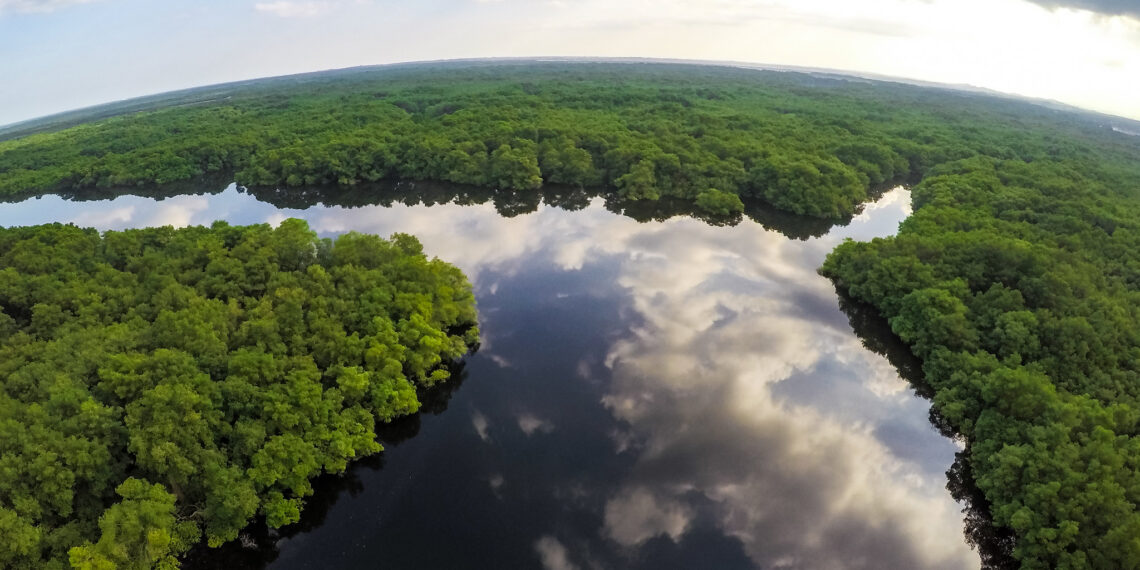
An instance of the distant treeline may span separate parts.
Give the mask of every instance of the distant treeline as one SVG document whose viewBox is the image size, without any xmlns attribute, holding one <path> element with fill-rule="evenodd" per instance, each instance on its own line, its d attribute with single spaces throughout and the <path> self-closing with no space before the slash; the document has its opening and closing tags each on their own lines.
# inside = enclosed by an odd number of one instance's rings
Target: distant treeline
<svg viewBox="0 0 1140 570">
<path fill-rule="evenodd" d="M 256 516 L 273 528 L 296 522 L 317 474 L 344 472 L 348 461 L 380 451 L 375 425 L 418 410 L 417 389 L 449 379 L 448 363 L 464 355 L 477 338 L 474 299 L 467 279 L 453 266 L 424 256 L 416 239 L 400 234 L 387 241 L 371 235 L 349 234 L 322 241 L 300 220 L 287 220 L 278 226 L 166 228 L 100 233 L 61 224 L 0 230 L 0 565 L 10 569 L 75 568 L 88 569 L 177 568 L 179 555 L 202 539 L 214 546 L 233 539 Z"/>
<path fill-rule="evenodd" d="M 522 191 L 551 183 L 603 188 L 623 198 L 653 200 L 666 195 L 691 200 L 710 212 L 740 211 L 738 196 L 755 196 L 794 213 L 827 218 L 849 216 L 867 197 L 868 186 L 919 177 L 933 165 L 977 155 L 1032 161 L 1081 151 L 1071 135 L 1085 127 L 1069 125 L 1056 112 L 1015 103 L 903 86 L 874 85 L 800 75 L 688 66 L 547 64 L 426 66 L 312 78 L 292 84 L 280 81 L 231 89 L 222 100 L 129 115 L 0 143 L 0 192 L 8 194 L 171 182 L 219 171 L 235 171 L 237 182 L 249 186 L 347 185 L 384 179 L 435 180 Z M 1062 137 L 1059 124 L 1073 131 Z"/>
<path fill-rule="evenodd" d="M 843 292 L 876 308 L 921 361 L 939 419 L 965 439 L 970 471 L 997 525 L 1014 532 L 1014 555 L 1025 568 L 1140 568 L 1140 228 L 1140 139 L 1116 133 L 1088 117 L 1009 100 L 901 85 L 836 80 L 805 75 L 671 65 L 533 63 L 410 67 L 242 88 L 224 102 L 142 113 L 0 143 L 0 193 L 19 194 L 187 180 L 205 173 L 232 171 L 251 191 L 290 199 L 292 186 L 349 185 L 384 179 L 440 180 L 514 191 L 515 207 L 529 207 L 524 194 L 545 183 L 589 187 L 627 203 L 687 201 L 715 218 L 739 212 L 748 201 L 762 200 L 789 212 L 824 218 L 847 217 L 866 199 L 870 188 L 896 182 L 914 182 L 914 213 L 895 238 L 840 245 L 822 269 Z M 18 512 L 17 493 L 0 489 L 0 513 Z M 24 389 L 5 372 L 5 384 Z M 55 321 L 47 311 L 34 323 Z"/>
</svg>

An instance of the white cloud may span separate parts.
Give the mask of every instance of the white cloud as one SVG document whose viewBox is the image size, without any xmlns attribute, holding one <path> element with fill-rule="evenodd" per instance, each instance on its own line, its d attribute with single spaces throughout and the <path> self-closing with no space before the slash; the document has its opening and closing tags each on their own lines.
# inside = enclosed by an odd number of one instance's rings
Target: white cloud
<svg viewBox="0 0 1140 570">
<path fill-rule="evenodd" d="M 208 224 L 215 219 L 215 214 L 210 212 L 211 204 L 210 198 L 203 196 L 183 195 L 159 201 L 138 196 L 127 195 L 103 202 L 77 202 L 65 200 L 57 196 L 48 196 L 41 199 L 10 205 L 2 220 L 6 224 L 28 224 L 62 220 L 84 227 L 93 227 L 101 231 L 154 226 L 172 226 L 178 228 L 196 224 Z"/>
<path fill-rule="evenodd" d="M 201 220 L 196 220 L 196 215 L 200 213 L 207 213 L 211 202 L 207 197 L 184 195 L 161 201 L 151 210 L 151 215 L 144 220 L 139 220 L 143 226 L 171 226 L 179 228 L 195 224 L 208 224 L 214 220 L 207 215 Z"/>
<path fill-rule="evenodd" d="M 488 480 L 488 482 L 493 492 L 497 495 L 499 491 L 502 487 L 505 482 L 504 475 L 496 473 L 491 476 Z"/>
<path fill-rule="evenodd" d="M 500 219 L 491 206 L 395 206 L 391 208 L 318 208 L 302 214 L 322 233 L 356 230 L 382 234 L 404 230 L 420 237 L 427 253 L 457 262 L 469 274 L 490 284 L 542 259 L 571 272 L 607 256 L 618 256 L 620 285 L 631 292 L 629 309 L 641 325 L 612 346 L 604 363 L 614 371 L 604 403 L 625 428 L 612 434 L 616 451 L 632 454 L 637 465 L 604 506 L 604 533 L 619 544 L 636 545 L 659 535 L 679 540 L 700 521 L 714 521 L 721 531 L 740 540 L 747 554 L 761 566 L 796 558 L 802 567 L 835 568 L 880 548 L 893 553 L 891 560 L 912 568 L 963 568 L 977 565 L 977 556 L 959 539 L 962 524 L 957 505 L 943 488 L 945 465 L 918 465 L 919 458 L 901 456 L 875 433 L 878 427 L 916 414 L 924 423 L 926 404 L 915 400 L 889 364 L 850 336 L 845 318 L 836 312 L 834 287 L 814 270 L 842 238 L 890 234 L 909 207 L 908 193 L 897 191 L 825 237 L 799 243 L 747 222 L 733 228 L 715 228 L 687 218 L 643 225 L 596 207 L 572 213 L 546 207 L 509 219 Z M 832 396 L 804 402 L 777 390 L 826 364 L 837 378 L 821 389 Z M 562 542 L 548 536 L 534 545 L 549 569 L 573 563 Z M 523 433 L 539 434 L 549 421 L 526 412 L 514 418 Z M 481 439 L 490 440 L 488 418 L 474 411 L 471 423 Z M 912 443 L 927 444 L 939 435 L 919 424 Z M 593 376 L 584 360 L 578 374 Z M 457 225 L 469 239 L 454 239 Z"/>
<path fill-rule="evenodd" d="M 372 0 L 321 0 L 317 1 L 311 0 L 302 1 L 284 0 L 279 0 L 271 2 L 261 2 L 254 5 L 256 11 L 274 15 L 283 18 L 310 18 L 324 15 L 350 5 L 359 6 L 364 6 L 372 4 Z"/>
<path fill-rule="evenodd" d="M 84 211 L 77 216 L 71 219 L 71 223 L 81 227 L 93 227 L 101 229 L 116 227 L 127 227 L 134 217 L 136 210 L 136 206 L 131 205 L 103 210 Z"/>
<path fill-rule="evenodd" d="M 616 497 L 607 502 L 604 515 L 605 529 L 610 538 L 625 546 L 637 546 L 655 536 L 664 535 L 677 542 L 687 529 L 693 516 L 691 510 L 677 501 L 660 500 L 647 490 L 639 488 L 626 489 Z"/>
<path fill-rule="evenodd" d="M 503 356 L 484 351 L 482 356 L 489 359 L 501 368 L 511 368 L 512 364 Z"/>
<path fill-rule="evenodd" d="M 530 413 L 525 413 L 518 417 L 518 426 L 528 437 L 538 432 L 545 433 L 549 433 L 554 430 L 554 425 L 548 421 L 539 418 Z"/>
<path fill-rule="evenodd" d="M 488 431 L 489 425 L 489 421 L 486 416 L 476 410 L 472 415 L 472 425 L 480 439 L 486 442 L 490 441 L 490 437 Z"/>
<path fill-rule="evenodd" d="M 333 9 L 334 3 L 322 1 L 321 2 L 307 1 L 303 2 L 287 1 L 282 0 L 273 2 L 262 3 L 258 3 L 254 5 L 255 10 L 284 18 L 305 18 L 319 16 L 328 12 Z"/>
<path fill-rule="evenodd" d="M 43 13 L 52 12 L 59 9 L 73 5 L 89 3 L 94 0 L 0 0 L 0 15 L 7 13 Z"/>
<path fill-rule="evenodd" d="M 977 566 L 977 558 L 962 541 L 945 539 L 962 533 L 956 504 L 943 489 L 942 464 L 930 470 L 894 453 L 873 431 L 914 400 L 889 363 L 866 350 L 850 335 L 842 315 L 834 322 L 835 288 L 814 270 L 843 237 L 867 238 L 894 232 L 893 222 L 910 210 L 907 192 L 896 192 L 826 237 L 796 243 L 750 222 L 734 228 L 716 228 L 688 218 L 643 225 L 595 207 L 571 214 L 550 207 L 502 220 L 489 205 L 332 209 L 306 213 L 320 232 L 355 230 L 383 234 L 404 230 L 419 236 L 429 254 L 458 262 L 475 280 L 507 277 L 540 258 L 568 271 L 578 270 L 604 256 L 617 255 L 620 262 L 619 284 L 632 293 L 630 309 L 643 324 L 611 348 L 606 363 L 614 374 L 605 405 L 629 430 L 613 434 L 616 451 L 636 454 L 637 474 L 622 482 L 605 507 L 605 534 L 621 544 L 637 545 L 657 535 L 680 540 L 703 508 L 725 533 L 741 540 L 747 553 L 762 565 L 788 557 L 800 557 L 806 567 L 838 567 L 845 556 L 859 557 L 880 546 L 913 568 Z M 775 386 L 818 367 L 828 361 L 837 369 L 868 373 L 828 387 L 836 396 L 822 405 L 776 395 Z M 549 536 L 534 546 L 550 569 L 571 561 L 562 543 Z M 523 433 L 539 433 L 547 421 L 524 413 L 515 419 Z M 490 438 L 487 418 L 477 413 L 471 419 L 481 438 Z M 874 402 L 883 417 L 847 409 Z M 692 496 L 703 496 L 707 506 L 698 508 L 689 503 Z M 469 239 L 455 240 L 455 226 L 462 226 Z M 590 364 L 583 361 L 577 372 L 590 377 Z M 831 541 L 835 548 L 818 549 L 817 541 Z M 825 307 L 822 316 L 809 308 Z"/>
<path fill-rule="evenodd" d="M 534 23 L 513 36 L 509 51 L 497 50 L 495 55 L 635 56 L 732 61 L 842 69 L 946 83 L 974 85 L 1017 94 L 1055 99 L 1072 104 L 1140 118 L 1135 96 L 1140 69 L 1140 19 L 1068 10 L 1051 10 L 1020 0 L 701 0 L 560 0 L 556 7 L 542 3 L 516 3 Z M 502 32 L 488 28 L 483 41 L 494 41 Z"/>
<path fill-rule="evenodd" d="M 833 286 L 813 270 L 844 235 L 890 234 L 894 227 L 877 227 L 869 213 L 819 239 L 796 243 L 747 223 L 731 229 L 711 228 L 693 220 L 672 220 L 644 228 L 622 244 L 629 254 L 618 279 L 629 290 L 640 327 L 611 346 L 606 362 L 614 371 L 603 403 L 628 430 L 614 438 L 619 450 L 636 441 L 636 465 L 604 506 L 604 530 L 616 543 L 633 547 L 660 535 L 679 542 L 697 520 L 712 521 L 725 534 L 739 540 L 746 554 L 760 567 L 790 566 L 825 569 L 886 567 L 963 569 L 978 566 L 977 556 L 959 539 L 962 524 L 958 506 L 943 488 L 942 474 L 955 449 L 931 430 L 908 432 L 907 444 L 945 444 L 932 465 L 900 454 L 876 430 L 923 412 L 928 404 L 916 401 L 885 359 L 864 349 L 837 311 Z M 894 220 L 908 208 L 905 191 L 889 195 L 878 208 L 878 219 Z"/>
<path fill-rule="evenodd" d="M 552 536 L 547 535 L 542 537 L 535 543 L 534 547 L 539 556 L 544 569 L 549 570 L 578 570 L 578 566 L 572 563 L 569 559 L 568 551 L 560 541 Z"/>
<path fill-rule="evenodd" d="M 273 211 L 270 215 L 266 217 L 265 222 L 266 223 L 275 228 L 281 225 L 281 223 L 287 219 L 286 215 L 279 211 Z"/>
</svg>

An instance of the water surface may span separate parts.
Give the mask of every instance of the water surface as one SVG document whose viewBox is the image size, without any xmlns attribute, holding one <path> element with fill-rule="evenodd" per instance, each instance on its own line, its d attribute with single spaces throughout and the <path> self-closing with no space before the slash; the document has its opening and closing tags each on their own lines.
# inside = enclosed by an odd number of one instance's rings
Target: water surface
<svg viewBox="0 0 1140 570">
<path fill-rule="evenodd" d="M 945 488 L 957 446 L 930 426 L 928 402 L 917 396 L 886 358 L 863 347 L 830 282 L 815 273 L 828 251 L 845 238 L 864 240 L 892 234 L 910 209 L 906 190 L 891 190 L 845 226 L 806 231 L 765 229 L 761 214 L 724 227 L 685 217 L 643 223 L 609 211 L 598 198 L 574 201 L 576 211 L 525 201 L 501 216 L 493 203 L 338 207 L 275 199 L 272 206 L 232 187 L 218 194 L 76 202 L 46 197 L 0 207 L 0 225 L 61 221 L 107 229 L 160 225 L 206 224 L 220 218 L 239 225 L 302 217 L 324 237 L 355 230 L 385 235 L 402 231 L 419 236 L 427 252 L 460 266 L 473 281 L 481 315 L 482 347 L 466 363 L 459 382 L 430 395 L 425 414 L 399 421 L 381 432 L 387 451 L 353 466 L 345 477 L 322 477 L 300 524 L 272 533 L 256 526 L 237 543 L 193 555 L 187 568 L 651 568 L 977 568 L 980 560 L 963 539 L 962 508 Z"/>
</svg>

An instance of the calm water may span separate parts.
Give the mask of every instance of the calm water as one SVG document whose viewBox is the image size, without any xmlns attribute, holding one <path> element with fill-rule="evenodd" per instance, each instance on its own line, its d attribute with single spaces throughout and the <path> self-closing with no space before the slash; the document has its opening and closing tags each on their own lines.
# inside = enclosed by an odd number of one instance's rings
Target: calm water
<svg viewBox="0 0 1140 570">
<path fill-rule="evenodd" d="M 458 264 L 473 280 L 481 314 L 482 347 L 467 361 L 460 381 L 429 395 L 425 413 L 390 425 L 381 435 L 388 450 L 351 468 L 347 476 L 321 478 L 301 523 L 278 533 L 254 528 L 239 543 L 193 556 L 187 568 L 672 568 L 978 568 L 980 561 L 963 536 L 962 508 L 945 488 L 957 446 L 931 427 L 928 402 L 918 397 L 886 358 L 863 347 L 830 282 L 815 273 L 828 251 L 845 238 L 863 240 L 892 234 L 909 211 L 909 193 L 892 190 L 845 226 L 786 236 L 750 220 L 720 228 L 686 217 L 642 223 L 606 210 L 600 199 L 582 200 L 578 212 L 531 203 L 507 219 L 492 204 L 279 208 L 231 188 L 218 194 L 152 200 L 133 196 L 98 202 L 72 202 L 50 196 L 0 207 L 0 225 L 61 221 L 108 229 L 168 224 L 259 223 L 300 216 L 325 237 L 352 230 L 376 233 L 409 232 L 421 238 L 427 252 Z"/>
</svg>

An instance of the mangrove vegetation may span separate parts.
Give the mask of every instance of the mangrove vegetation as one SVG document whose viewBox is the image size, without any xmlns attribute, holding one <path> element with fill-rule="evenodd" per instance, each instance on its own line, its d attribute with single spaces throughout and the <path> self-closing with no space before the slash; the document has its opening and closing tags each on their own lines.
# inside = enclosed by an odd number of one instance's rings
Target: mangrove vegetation
<svg viewBox="0 0 1140 570">
<path fill-rule="evenodd" d="M 0 566 L 7 568 L 176 568 L 179 556 L 201 539 L 213 546 L 232 540 L 257 516 L 272 528 L 297 522 L 316 475 L 343 472 L 351 460 L 381 451 L 374 432 L 376 424 L 418 411 L 417 390 L 448 380 L 449 365 L 477 341 L 474 301 L 467 279 L 453 266 L 425 257 L 416 238 L 398 233 L 389 240 L 350 232 L 333 240 L 318 239 L 300 220 L 287 220 L 278 226 L 162 228 L 105 233 L 59 225 L 0 230 L 0 537 Z"/>
<path fill-rule="evenodd" d="M 0 142 L 0 192 L 10 197 L 57 191 L 77 195 L 114 188 L 230 175 L 252 193 L 287 202 L 319 186 L 346 201 L 378 181 L 443 181 L 480 187 L 520 209 L 537 205 L 540 186 L 588 190 L 628 204 L 686 204 L 711 220 L 731 219 L 759 201 L 796 215 L 832 220 L 851 216 L 878 188 L 913 183 L 914 212 L 893 238 L 841 244 L 821 269 L 845 295 L 874 307 L 918 358 L 940 422 L 965 441 L 969 471 L 997 527 L 1013 533 L 1013 555 L 1023 568 L 1140 568 L 1140 145 L 1140 139 L 1116 132 L 1098 116 L 976 94 L 812 75 L 662 64 L 454 63 L 340 71 L 217 88 L 208 102 L 140 111 Z M 463 276 L 442 262 L 425 260 L 413 238 L 348 235 L 329 243 L 293 221 L 278 229 L 225 227 L 97 233 L 59 225 L 0 232 L 0 535 L 0 563 L 19 568 L 69 562 L 83 569 L 168 563 L 201 535 L 212 544 L 230 540 L 254 515 L 280 526 L 296 519 L 311 476 L 376 450 L 373 425 L 416 408 L 415 388 L 444 379 L 443 363 L 463 354 L 474 337 L 472 297 Z"/>
<path fill-rule="evenodd" d="M 978 155 L 1029 161 L 1088 152 L 1087 138 L 1111 144 L 1084 120 L 1016 102 L 905 86 L 864 84 L 820 77 L 695 66 L 532 64 L 451 64 L 356 70 L 279 79 L 212 92 L 210 101 L 132 113 L 62 130 L 0 141 L 0 194 L 25 194 L 173 182 L 215 172 L 233 172 L 238 183 L 247 186 L 351 185 L 385 179 L 434 180 L 512 190 L 530 190 L 547 183 L 597 187 L 627 199 L 683 198 L 715 212 L 738 207 L 722 194 L 759 198 L 791 213 L 841 219 L 866 200 L 870 187 L 918 178 L 934 165 Z"/>
</svg>

